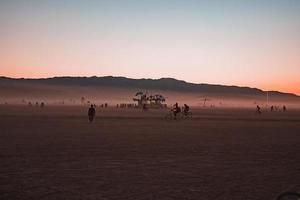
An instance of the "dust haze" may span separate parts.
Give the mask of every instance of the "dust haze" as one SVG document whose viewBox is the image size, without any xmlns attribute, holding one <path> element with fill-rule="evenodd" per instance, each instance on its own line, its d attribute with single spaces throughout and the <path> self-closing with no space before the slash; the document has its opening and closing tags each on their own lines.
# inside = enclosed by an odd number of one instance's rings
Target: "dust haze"
<svg viewBox="0 0 300 200">
<path fill-rule="evenodd" d="M 249 108 L 257 106 L 255 105 L 267 106 L 271 105 L 280 106 L 286 105 L 290 108 L 300 108 L 300 98 L 288 97 L 283 97 L 259 95 L 247 95 L 208 93 L 184 92 L 137 88 L 100 87 L 90 86 L 64 86 L 42 85 L 37 84 L 15 85 L 11 84 L 9 85 L 1 85 L 0 90 L 1 94 L 0 101 L 1 103 L 20 104 L 40 102 L 44 102 L 51 105 L 57 105 L 61 104 L 68 105 L 81 105 L 81 98 L 84 97 L 87 102 L 98 104 L 108 103 L 110 105 L 114 105 L 122 103 L 134 103 L 132 100 L 137 91 L 143 91 L 152 94 L 162 94 L 166 99 L 167 106 L 170 106 L 177 102 L 181 104 L 185 103 L 194 107 L 213 107 L 220 108 L 224 107 Z"/>
</svg>

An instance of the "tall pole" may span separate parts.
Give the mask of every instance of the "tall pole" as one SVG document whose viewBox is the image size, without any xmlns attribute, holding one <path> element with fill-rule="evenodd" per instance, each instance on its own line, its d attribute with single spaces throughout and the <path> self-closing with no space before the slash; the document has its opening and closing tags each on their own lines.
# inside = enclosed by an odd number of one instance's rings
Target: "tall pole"
<svg viewBox="0 0 300 200">
<path fill-rule="evenodd" d="M 269 104 L 269 92 L 267 90 L 267 107 Z"/>
</svg>

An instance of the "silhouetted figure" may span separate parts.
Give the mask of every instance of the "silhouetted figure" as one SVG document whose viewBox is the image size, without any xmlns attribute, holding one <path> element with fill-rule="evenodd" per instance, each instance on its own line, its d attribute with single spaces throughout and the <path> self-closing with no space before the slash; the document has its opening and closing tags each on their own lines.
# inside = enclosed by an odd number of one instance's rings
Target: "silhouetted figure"
<svg viewBox="0 0 300 200">
<path fill-rule="evenodd" d="M 274 109 L 273 104 L 271 107 L 271 111 L 275 110 Z"/>
<path fill-rule="evenodd" d="M 175 119 L 177 115 L 177 114 L 181 112 L 180 106 L 179 108 L 177 101 L 174 105 L 173 112 Z"/>
<path fill-rule="evenodd" d="M 106 104 L 105 102 L 104 107 L 107 108 L 108 106 L 107 102 Z"/>
<path fill-rule="evenodd" d="M 89 107 L 88 113 L 89 121 L 92 122 L 94 120 L 96 111 L 95 110 L 94 106 L 91 104 L 90 109 Z"/>
<path fill-rule="evenodd" d="M 185 115 L 186 114 L 189 112 L 190 108 L 187 104 L 184 104 L 184 111 L 183 109 Z"/>
<path fill-rule="evenodd" d="M 31 101 L 30 103 L 29 101 L 28 106 L 31 107 L 32 105 Z"/>
<path fill-rule="evenodd" d="M 283 107 L 283 111 L 285 112 L 287 110 L 285 104 Z"/>
<path fill-rule="evenodd" d="M 142 107 L 143 112 L 144 111 L 147 111 L 147 105 L 144 103 Z"/>
<path fill-rule="evenodd" d="M 259 105 L 257 105 L 256 109 L 256 113 L 259 114 L 261 114 L 261 109 Z"/>
<path fill-rule="evenodd" d="M 44 102 L 41 102 L 40 107 L 43 108 L 44 108 L 45 104 L 44 106 Z"/>
</svg>

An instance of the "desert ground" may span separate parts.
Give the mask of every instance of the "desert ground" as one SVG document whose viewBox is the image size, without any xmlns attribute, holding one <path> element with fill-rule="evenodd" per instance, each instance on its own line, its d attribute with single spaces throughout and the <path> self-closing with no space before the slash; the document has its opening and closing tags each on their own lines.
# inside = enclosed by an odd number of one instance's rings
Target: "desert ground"
<svg viewBox="0 0 300 200">
<path fill-rule="evenodd" d="M 192 108 L 193 118 L 188 120 L 165 120 L 164 116 L 169 110 L 150 110 L 146 112 L 136 109 L 97 108 L 97 118 L 92 124 L 88 122 L 86 106 L 47 106 L 43 109 L 36 107 L 0 105 L 0 199 L 9 200 L 43 200 L 58 199 L 115 200 L 132 199 L 145 200 L 156 199 L 160 200 L 183 199 L 207 200 L 211 199 L 226 200 L 271 200 L 285 190 L 300 191 L 300 110 L 276 111 L 263 110 L 261 115 L 254 114 L 255 109 Z"/>
</svg>

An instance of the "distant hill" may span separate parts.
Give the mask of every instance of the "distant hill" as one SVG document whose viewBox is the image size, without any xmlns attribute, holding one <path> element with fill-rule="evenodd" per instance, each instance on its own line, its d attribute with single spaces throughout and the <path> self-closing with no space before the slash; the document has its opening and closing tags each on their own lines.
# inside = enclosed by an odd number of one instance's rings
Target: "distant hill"
<svg viewBox="0 0 300 200">
<path fill-rule="evenodd" d="M 40 87 L 45 86 L 61 86 L 66 87 L 70 86 L 74 87 L 78 86 L 83 87 L 106 87 L 125 88 L 129 89 L 152 90 L 170 91 L 196 93 L 215 94 L 227 95 L 225 94 L 234 95 L 266 95 L 266 91 L 261 90 L 256 88 L 245 87 L 231 86 L 220 85 L 206 84 L 198 84 L 186 82 L 181 80 L 177 80 L 172 78 L 150 79 L 134 79 L 123 77 L 112 77 L 114 76 L 97 77 L 58 77 L 38 79 L 25 79 L 21 78 L 19 79 L 4 77 L 0 77 L 0 91 L 5 87 L 21 88 L 27 85 L 39 85 Z M 285 93 L 277 91 L 268 91 L 269 95 L 281 97 L 300 97 L 296 95 L 291 93 Z"/>
</svg>

